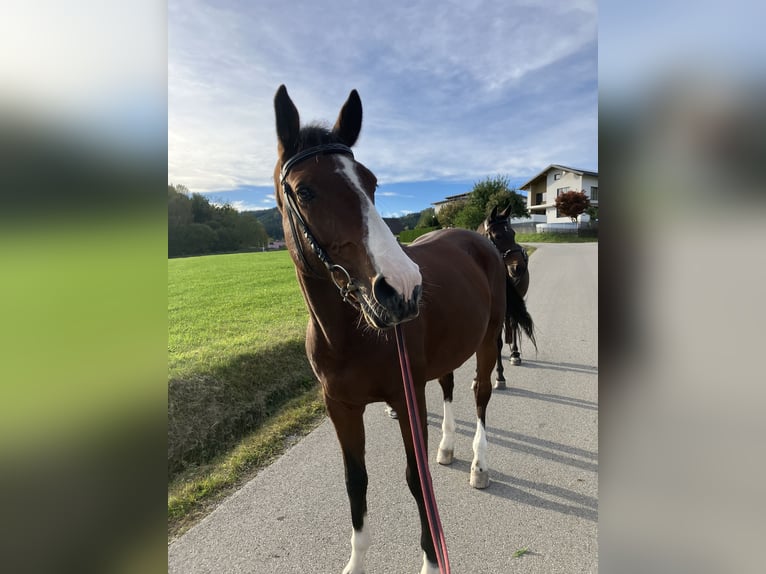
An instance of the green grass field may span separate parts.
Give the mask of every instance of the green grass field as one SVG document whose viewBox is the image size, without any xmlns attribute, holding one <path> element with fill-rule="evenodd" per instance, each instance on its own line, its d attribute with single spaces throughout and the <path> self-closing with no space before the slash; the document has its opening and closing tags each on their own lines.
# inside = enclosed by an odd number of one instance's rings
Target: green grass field
<svg viewBox="0 0 766 574">
<path fill-rule="evenodd" d="M 282 404 L 315 385 L 315 380 L 305 355 L 304 343 L 307 313 L 296 279 L 293 265 L 286 251 L 172 259 L 168 261 L 169 378 L 168 387 L 168 469 L 170 478 L 190 465 L 203 463 L 234 445 L 238 439 L 277 412 Z"/>
</svg>

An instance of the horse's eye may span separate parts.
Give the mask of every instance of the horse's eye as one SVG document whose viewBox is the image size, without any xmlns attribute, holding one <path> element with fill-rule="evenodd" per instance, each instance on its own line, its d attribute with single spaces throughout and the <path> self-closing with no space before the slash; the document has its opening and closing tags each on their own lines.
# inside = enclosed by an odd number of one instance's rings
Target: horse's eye
<svg viewBox="0 0 766 574">
<path fill-rule="evenodd" d="M 305 203 L 313 199 L 314 195 L 313 191 L 307 187 L 303 186 L 299 186 L 297 190 L 297 195 L 300 201 Z"/>
</svg>

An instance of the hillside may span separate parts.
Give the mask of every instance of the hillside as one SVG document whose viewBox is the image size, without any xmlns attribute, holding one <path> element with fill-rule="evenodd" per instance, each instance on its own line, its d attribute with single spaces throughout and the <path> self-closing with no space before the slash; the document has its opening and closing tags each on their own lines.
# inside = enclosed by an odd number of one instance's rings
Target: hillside
<svg viewBox="0 0 766 574">
<path fill-rule="evenodd" d="M 265 210 L 252 211 L 242 212 L 254 215 L 261 223 L 264 227 L 269 237 L 274 240 L 284 240 L 284 235 L 281 222 L 281 217 L 277 207 Z M 394 234 L 398 234 L 405 229 L 413 229 L 420 218 L 421 212 L 407 214 L 398 218 L 383 218 Z"/>
</svg>

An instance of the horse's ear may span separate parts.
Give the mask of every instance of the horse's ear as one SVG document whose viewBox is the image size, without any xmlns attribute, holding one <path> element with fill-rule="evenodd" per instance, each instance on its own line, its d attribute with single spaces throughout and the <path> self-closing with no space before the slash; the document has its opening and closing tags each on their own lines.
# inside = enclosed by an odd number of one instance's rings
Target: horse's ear
<svg viewBox="0 0 766 574">
<path fill-rule="evenodd" d="M 281 85 L 278 89 L 274 98 L 274 103 L 276 119 L 276 127 L 278 142 L 278 150 L 280 158 L 284 159 L 295 152 L 300 126 L 299 114 L 297 109 L 290 98 L 284 85 Z"/>
<path fill-rule="evenodd" d="M 344 144 L 350 147 L 354 145 L 360 133 L 362 121 L 362 105 L 358 92 L 354 89 L 350 93 L 348 98 L 341 110 L 333 129 L 333 133 L 335 133 Z"/>
<path fill-rule="evenodd" d="M 497 205 L 495 205 L 492 210 L 489 216 L 489 221 L 493 221 L 494 220 L 497 218 Z"/>
<path fill-rule="evenodd" d="M 500 216 L 503 218 L 508 218 L 509 215 L 512 207 L 512 203 L 509 203 L 507 207 L 501 212 L 500 211 Z"/>
</svg>

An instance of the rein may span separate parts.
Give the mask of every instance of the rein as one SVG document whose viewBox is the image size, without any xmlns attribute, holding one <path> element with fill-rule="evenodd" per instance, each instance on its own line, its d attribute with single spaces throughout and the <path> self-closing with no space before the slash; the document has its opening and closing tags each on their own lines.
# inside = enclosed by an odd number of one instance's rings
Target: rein
<svg viewBox="0 0 766 574">
<path fill-rule="evenodd" d="M 323 144 L 305 150 L 290 158 L 283 166 L 280 173 L 280 182 L 285 201 L 291 233 L 296 242 L 297 250 L 303 265 L 315 275 L 320 276 L 306 258 L 296 230 L 296 220 L 300 227 L 303 235 L 316 256 L 325 266 L 334 284 L 339 290 L 343 300 L 358 308 L 359 304 L 354 293 L 359 289 L 359 282 L 353 279 L 345 268 L 332 262 L 326 251 L 319 245 L 297 207 L 292 187 L 286 182 L 286 178 L 292 168 L 297 164 L 309 158 L 324 154 L 343 153 L 353 156 L 353 152 L 349 147 L 342 144 Z"/>
<path fill-rule="evenodd" d="M 415 392 L 408 355 L 406 350 L 403 331 L 400 324 L 394 326 L 402 376 L 404 384 L 405 395 L 419 478 L 433 543 L 440 574 L 451 574 L 445 538 L 434 494 L 432 481 L 427 460 L 427 454 Z"/>
</svg>

